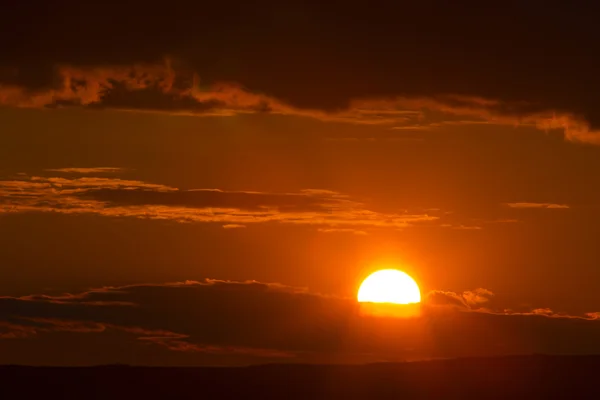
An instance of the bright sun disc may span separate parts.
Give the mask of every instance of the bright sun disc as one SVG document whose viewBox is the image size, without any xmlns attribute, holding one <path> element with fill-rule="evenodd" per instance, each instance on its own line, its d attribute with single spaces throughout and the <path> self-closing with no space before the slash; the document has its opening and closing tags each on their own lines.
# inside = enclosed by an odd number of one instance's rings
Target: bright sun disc
<svg viewBox="0 0 600 400">
<path fill-rule="evenodd" d="M 358 292 L 358 302 L 384 303 L 403 304 L 419 303 L 421 299 L 420 291 L 416 282 L 408 275 L 401 271 L 393 269 L 386 269 L 377 271 L 368 276 L 361 285 Z"/>
</svg>

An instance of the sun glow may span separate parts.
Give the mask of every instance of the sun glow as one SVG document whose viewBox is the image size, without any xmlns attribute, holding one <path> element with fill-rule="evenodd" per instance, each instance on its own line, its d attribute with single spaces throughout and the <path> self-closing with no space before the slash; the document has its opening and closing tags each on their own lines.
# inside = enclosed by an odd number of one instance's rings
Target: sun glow
<svg viewBox="0 0 600 400">
<path fill-rule="evenodd" d="M 362 283 L 358 292 L 358 302 L 406 304 L 420 303 L 421 299 L 420 291 L 417 284 L 410 276 L 403 272 L 395 269 L 387 269 L 377 271 L 368 276 Z"/>
</svg>

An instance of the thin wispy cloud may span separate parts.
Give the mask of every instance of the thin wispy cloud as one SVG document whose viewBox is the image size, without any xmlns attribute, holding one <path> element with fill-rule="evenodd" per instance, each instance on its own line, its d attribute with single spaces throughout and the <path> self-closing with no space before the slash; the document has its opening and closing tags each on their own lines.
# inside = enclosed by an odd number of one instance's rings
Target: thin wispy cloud
<svg viewBox="0 0 600 400">
<path fill-rule="evenodd" d="M 122 168 L 112 167 L 102 167 L 80 168 L 61 168 L 47 169 L 44 171 L 52 172 L 56 172 L 70 174 L 92 174 L 113 173 L 118 173 L 126 170 Z"/>
<path fill-rule="evenodd" d="M 564 204 L 546 203 L 524 202 L 515 202 L 513 203 L 506 203 L 506 207 L 507 206 L 511 208 L 530 209 L 569 209 L 571 206 Z"/>
<path fill-rule="evenodd" d="M 358 235 L 367 235 L 367 232 L 360 230 L 345 228 L 320 228 L 319 230 L 320 232 L 329 233 L 350 233 Z"/>
<path fill-rule="evenodd" d="M 476 225 L 464 225 L 442 224 L 441 227 L 446 228 L 458 230 L 479 230 L 484 229 L 480 226 Z"/>
<path fill-rule="evenodd" d="M 238 229 L 254 224 L 269 223 L 312 226 L 339 232 L 351 231 L 359 234 L 368 229 L 386 228 L 391 229 L 402 229 L 418 224 L 434 223 L 440 218 L 432 213 L 411 212 L 385 213 L 371 210 L 362 202 L 353 200 L 342 194 L 325 190 L 305 190 L 295 193 L 240 192 L 210 189 L 181 190 L 174 187 L 140 181 L 101 177 L 85 177 L 77 178 L 33 176 L 21 179 L 0 180 L 0 213 L 49 212 L 68 214 L 94 214 L 109 217 L 126 217 L 156 220 L 169 220 L 184 223 L 219 223 L 226 229 Z"/>
</svg>

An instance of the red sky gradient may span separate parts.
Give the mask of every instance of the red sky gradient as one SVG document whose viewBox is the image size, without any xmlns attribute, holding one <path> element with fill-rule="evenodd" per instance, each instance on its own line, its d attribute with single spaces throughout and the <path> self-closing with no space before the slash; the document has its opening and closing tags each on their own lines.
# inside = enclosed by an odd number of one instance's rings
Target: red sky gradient
<svg viewBox="0 0 600 400">
<path fill-rule="evenodd" d="M 82 365 L 120 362 L 159 365 L 233 365 L 264 362 L 362 362 L 481 355 L 597 352 L 600 258 L 596 239 L 600 233 L 600 148 L 597 64 L 593 10 L 543 3 L 506 2 L 500 7 L 470 3 L 460 7 L 430 3 L 363 7 L 268 2 L 239 7 L 172 5 L 158 14 L 131 1 L 117 12 L 95 5 L 61 1 L 55 7 L 39 6 L 35 15 L 14 3 L 0 34 L 0 127 L 0 363 Z M 419 318 L 391 319 L 361 316 L 355 298 L 359 283 L 373 270 L 392 267 L 404 270 L 420 284 L 423 300 Z"/>
</svg>

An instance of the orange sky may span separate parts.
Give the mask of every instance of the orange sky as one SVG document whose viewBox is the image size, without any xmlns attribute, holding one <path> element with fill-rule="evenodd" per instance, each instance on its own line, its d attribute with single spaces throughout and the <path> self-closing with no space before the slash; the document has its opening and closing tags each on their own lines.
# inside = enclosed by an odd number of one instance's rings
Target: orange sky
<svg viewBox="0 0 600 400">
<path fill-rule="evenodd" d="M 57 364 L 53 347 L 68 348 L 65 364 L 114 362 L 178 364 L 246 363 L 264 360 L 373 361 L 387 353 L 392 359 L 541 352 L 594 352 L 598 312 L 600 189 L 594 184 L 600 170 L 600 142 L 598 134 L 596 60 L 579 48 L 587 48 L 586 13 L 575 12 L 566 23 L 559 18 L 567 11 L 548 8 L 537 30 L 564 41 L 547 40 L 528 33 L 530 8 L 506 4 L 505 15 L 515 16 L 510 30 L 486 8 L 472 7 L 472 15 L 456 15 L 452 26 L 413 4 L 395 21 L 382 9 L 366 11 L 349 6 L 343 17 L 327 6 L 316 9 L 302 1 L 227 14 L 215 4 L 211 15 L 229 15 L 222 21 L 190 24 L 176 11 L 130 22 L 139 32 L 114 15 L 114 36 L 106 35 L 103 12 L 66 4 L 53 10 L 90 16 L 85 25 L 74 21 L 88 47 L 81 51 L 68 31 L 39 15 L 40 40 L 24 35 L 0 65 L 0 301 L 8 311 L 0 311 L 0 362 Z M 356 314 L 355 294 L 362 279 L 375 269 L 402 268 L 419 282 L 424 299 L 422 319 L 407 321 L 364 319 Z M 274 330 L 262 334 L 253 327 L 253 317 Z M 464 340 L 453 339 L 450 327 L 459 324 Z M 587 338 L 569 347 L 566 343 L 576 335 Z M 302 334 L 293 334 L 302 323 L 312 327 Z M 100 340 L 102 351 L 92 352 L 90 343 Z M 406 329 L 405 344 L 392 340 Z M 489 344 L 480 343 L 483 333 L 494 336 Z M 201 331 L 205 317 L 213 330 Z M 562 56 L 547 61 L 550 50 Z M 132 352 L 121 360 L 119 348 Z M 548 336 L 536 337 L 549 325 Z"/>
</svg>

